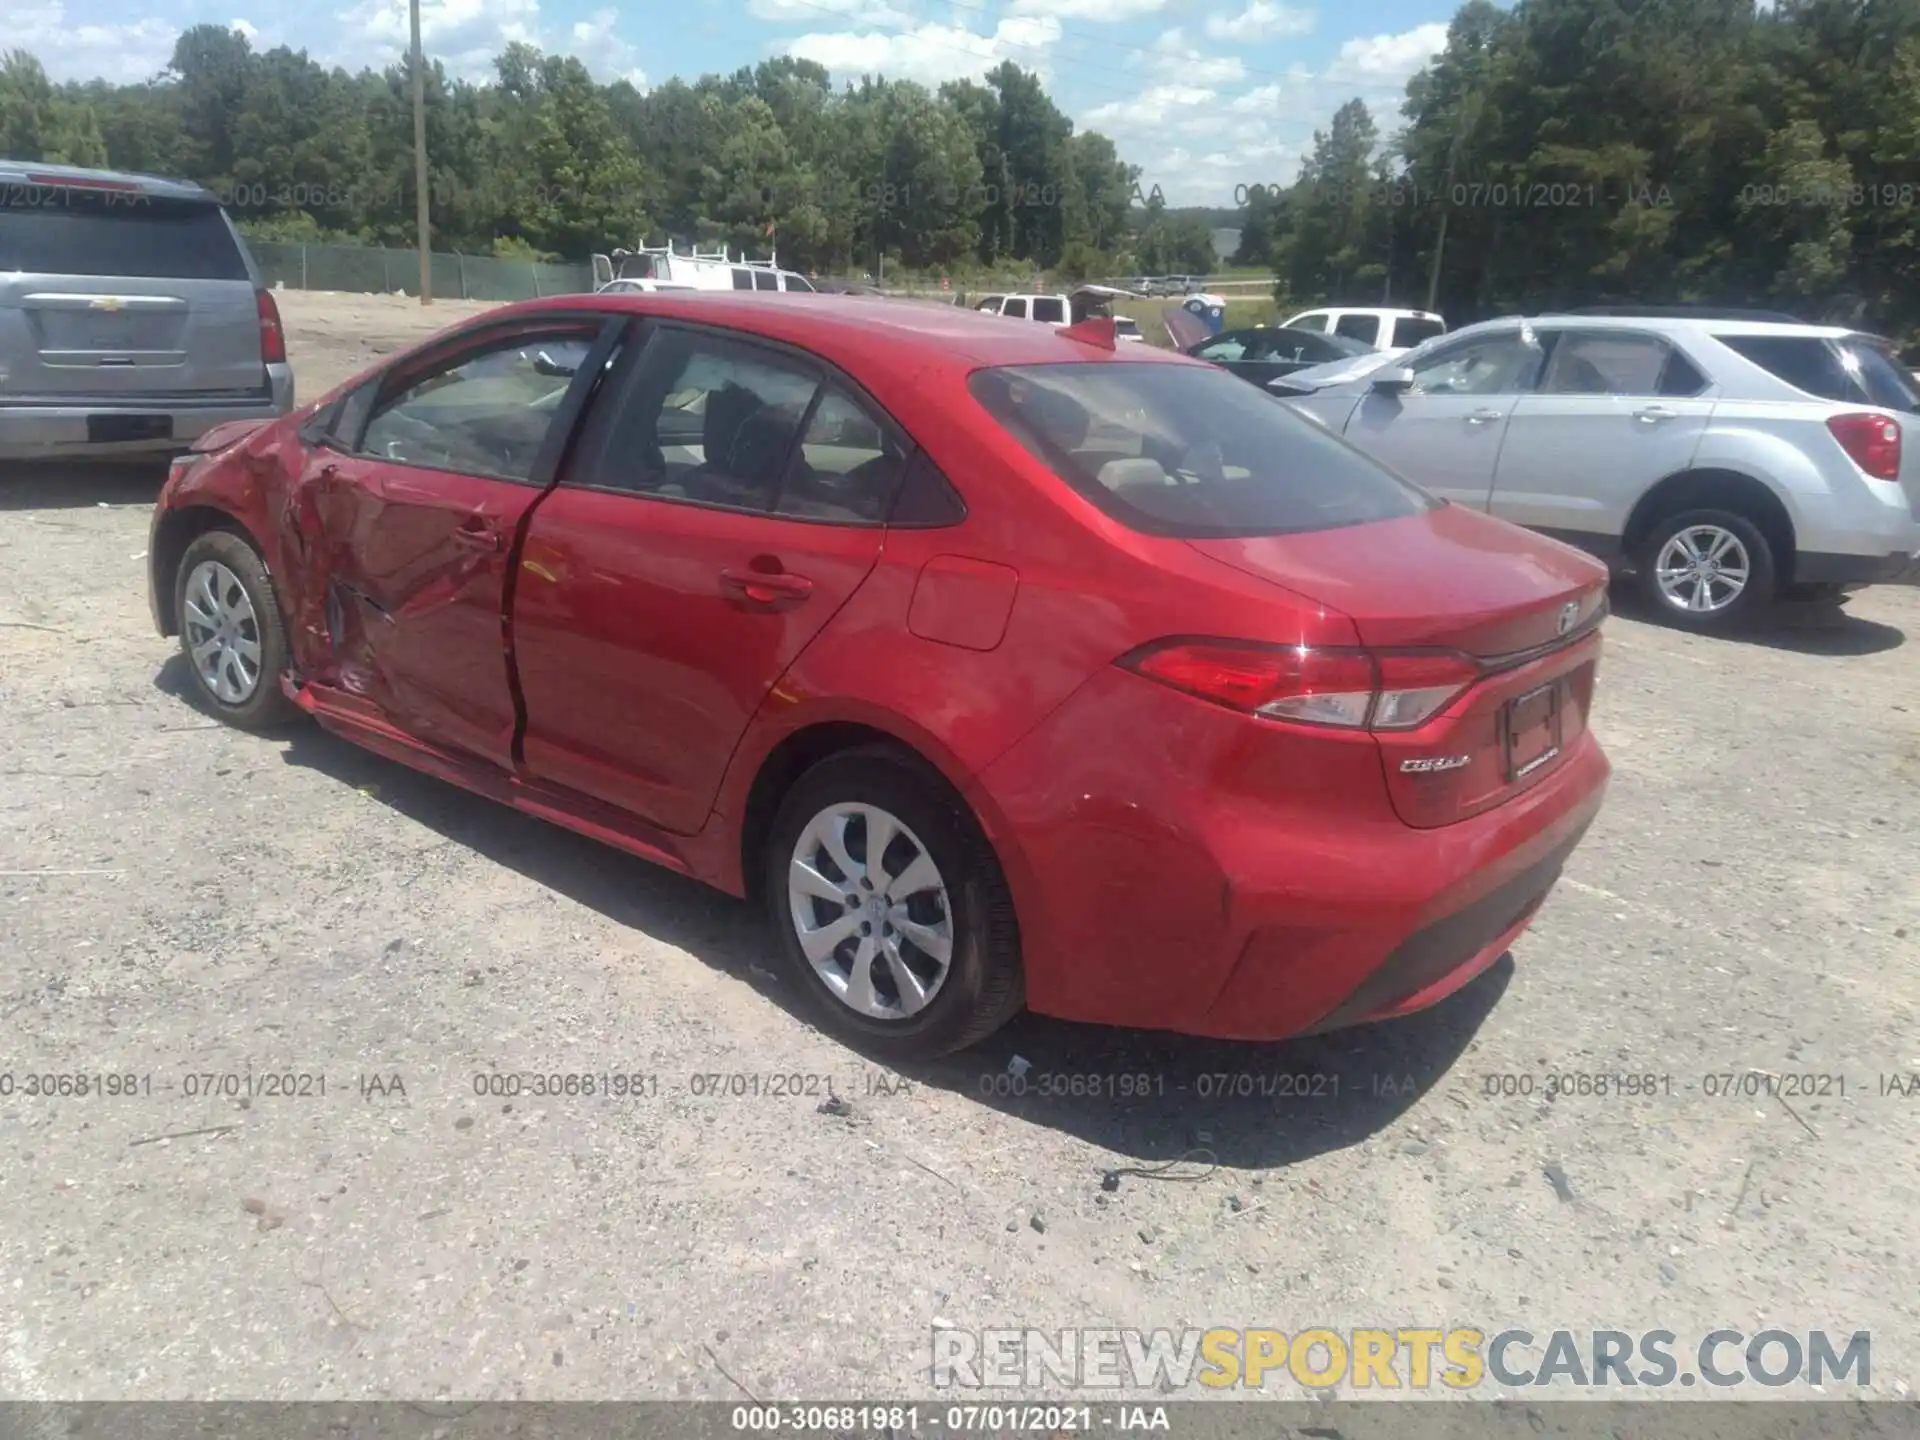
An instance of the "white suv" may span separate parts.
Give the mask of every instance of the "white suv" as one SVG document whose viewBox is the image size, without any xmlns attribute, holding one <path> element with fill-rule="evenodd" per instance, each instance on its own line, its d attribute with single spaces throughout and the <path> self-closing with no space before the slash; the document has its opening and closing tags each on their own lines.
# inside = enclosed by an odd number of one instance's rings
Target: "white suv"
<svg viewBox="0 0 1920 1440">
<path fill-rule="evenodd" d="M 1339 307 L 1303 312 L 1286 321 L 1284 327 L 1336 335 L 1357 341 L 1387 355 L 1400 354 L 1446 332 L 1446 323 L 1442 316 L 1429 312 L 1406 309 Z"/>
<path fill-rule="evenodd" d="M 1902 575 L 1920 559 L 1920 383 L 1886 355 L 1884 341 L 1849 329 L 1703 315 L 1566 315 L 1494 320 L 1463 328 L 1401 357 L 1369 356 L 1293 373 L 1268 385 L 1274 393 L 1437 495 L 1547 533 L 1635 571 L 1650 602 L 1673 621 L 1694 630 L 1730 627 L 1781 595 L 1830 599 Z"/>
</svg>

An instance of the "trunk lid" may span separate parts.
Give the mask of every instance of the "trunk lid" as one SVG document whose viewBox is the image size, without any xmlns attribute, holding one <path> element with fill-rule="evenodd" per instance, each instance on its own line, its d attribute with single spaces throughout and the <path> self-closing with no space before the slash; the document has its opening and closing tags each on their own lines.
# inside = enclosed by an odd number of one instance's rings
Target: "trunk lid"
<svg viewBox="0 0 1920 1440">
<path fill-rule="evenodd" d="M 1606 610 L 1607 567 L 1576 550 L 1459 506 L 1445 505 L 1416 516 L 1311 533 L 1187 542 L 1220 563 L 1305 595 L 1350 618 L 1362 642 L 1375 653 L 1437 649 L 1457 652 L 1475 661 L 1479 676 L 1432 718 L 1410 730 L 1374 730 L 1392 804 L 1405 824 L 1430 829 L 1463 820 L 1515 798 L 1555 773 L 1585 734 L 1600 652 L 1598 625 Z"/>
<path fill-rule="evenodd" d="M 1197 549 L 1226 565 L 1303 593 L 1351 617 L 1365 645 L 1377 649 L 1446 647 L 1480 659 L 1497 659 L 1558 641 L 1590 620 L 1604 598 L 1608 575 L 1605 565 L 1581 552 L 1473 510 L 1448 503 L 1411 517 L 1309 533 L 1190 541 Z M 1562 626 L 1568 605 L 1575 607 L 1572 623 Z"/>
</svg>

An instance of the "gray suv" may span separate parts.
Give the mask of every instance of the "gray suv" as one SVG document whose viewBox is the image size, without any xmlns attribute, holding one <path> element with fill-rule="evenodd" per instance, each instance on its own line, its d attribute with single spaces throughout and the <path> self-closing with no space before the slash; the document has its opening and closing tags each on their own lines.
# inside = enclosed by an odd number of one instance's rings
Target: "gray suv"
<svg viewBox="0 0 1920 1440">
<path fill-rule="evenodd" d="M 277 308 L 239 236 L 214 196 L 199 186 L 145 176 L 0 160 L 0 459 L 162 454 L 184 450 L 204 431 L 230 420 L 279 417 L 294 407 L 294 385 Z"/>
<path fill-rule="evenodd" d="M 1846 329 L 1782 321 L 1650 314 L 1515 317 L 1469 326 L 1396 358 L 1367 356 L 1295 372 L 1268 384 L 1275 394 L 1428 490 L 1579 546 L 1634 572 L 1655 609 L 1682 627 L 1705 630 L 1732 626 L 1778 597 L 1837 598 L 1866 585 L 1907 576 L 1920 556 L 1920 387 L 1877 337 Z"/>
</svg>

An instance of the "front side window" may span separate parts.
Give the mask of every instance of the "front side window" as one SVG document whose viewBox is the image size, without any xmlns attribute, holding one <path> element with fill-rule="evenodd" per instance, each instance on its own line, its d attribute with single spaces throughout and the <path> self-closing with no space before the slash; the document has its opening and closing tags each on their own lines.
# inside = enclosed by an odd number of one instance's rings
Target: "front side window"
<svg viewBox="0 0 1920 1440">
<path fill-rule="evenodd" d="M 1377 343 L 1380 330 L 1380 317 L 1376 315 L 1350 313 L 1341 316 L 1335 326 L 1333 333 L 1371 346 Z"/>
<path fill-rule="evenodd" d="M 785 277 L 785 288 L 790 291 L 795 291 L 809 293 L 816 293 L 815 288 L 808 280 L 797 274 L 790 274 Z"/>
<path fill-rule="evenodd" d="M 1323 312 L 1313 312 L 1298 317 L 1289 323 L 1289 327 L 1320 333 L 1326 332 L 1328 316 Z"/>
<path fill-rule="evenodd" d="M 1539 347 L 1528 344 L 1519 332 L 1509 332 L 1435 350 L 1433 354 L 1410 365 L 1416 378 L 1411 393 L 1439 395 L 1489 395 L 1515 393 L 1528 388 L 1542 358 Z"/>
<path fill-rule="evenodd" d="M 1005 302 L 1002 314 L 1009 317 L 1020 318 L 1027 318 L 1027 300 L 1023 297 L 1010 297 Z"/>
<path fill-rule="evenodd" d="M 969 381 L 972 392 L 988 413 L 1067 484 L 1112 518 L 1144 533 L 1190 538 L 1295 533 L 1414 515 L 1437 503 L 1340 439 L 1226 371 L 1202 367 L 1068 363 L 980 370 Z"/>
<path fill-rule="evenodd" d="M 1064 301 L 1056 297 L 1039 297 L 1034 300 L 1032 310 L 1032 318 L 1039 321 L 1061 324 L 1066 318 Z"/>
<path fill-rule="evenodd" d="M 593 346 L 593 330 L 565 329 L 484 341 L 478 349 L 464 351 L 425 374 L 405 379 L 403 390 L 388 390 L 376 401 L 357 447 L 360 453 L 380 459 L 507 480 L 527 481 L 575 374 Z"/>
<path fill-rule="evenodd" d="M 1218 363 L 1238 361 L 1246 358 L 1248 347 L 1244 339 L 1238 336 L 1223 336 L 1204 345 L 1195 353 L 1200 358 Z"/>
</svg>

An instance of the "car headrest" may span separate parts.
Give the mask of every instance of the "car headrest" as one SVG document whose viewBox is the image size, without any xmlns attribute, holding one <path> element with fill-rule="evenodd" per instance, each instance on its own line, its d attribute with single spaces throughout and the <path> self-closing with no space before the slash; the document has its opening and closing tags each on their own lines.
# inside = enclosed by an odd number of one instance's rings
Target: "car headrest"
<svg viewBox="0 0 1920 1440">
<path fill-rule="evenodd" d="M 760 397 L 749 389 L 730 382 L 706 395 L 702 437 L 705 460 L 709 466 L 725 467 L 743 426 L 752 415 L 764 406 Z"/>
</svg>

